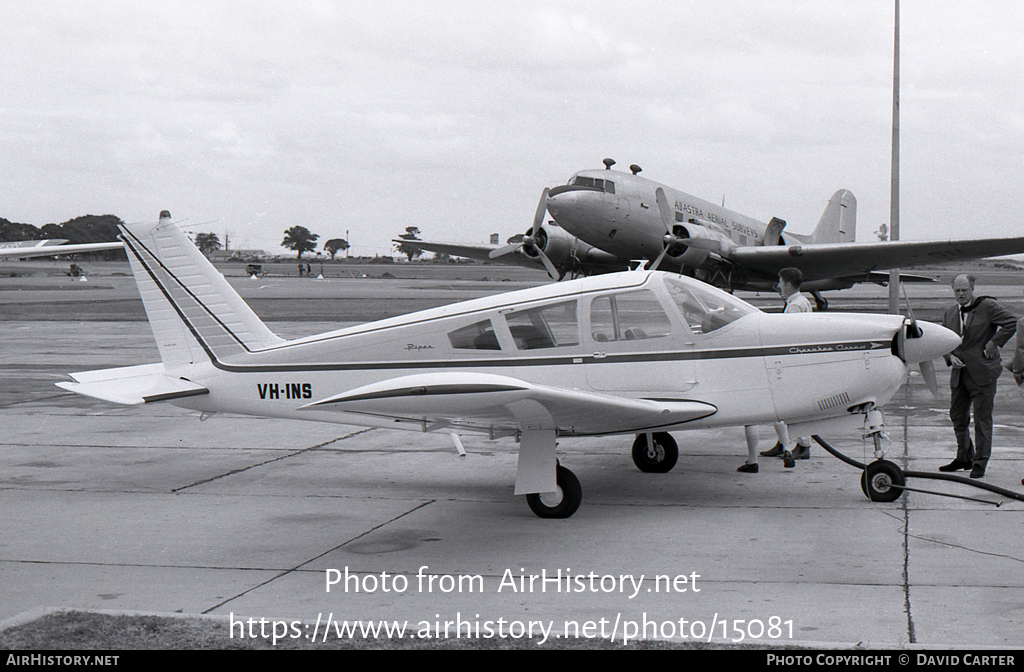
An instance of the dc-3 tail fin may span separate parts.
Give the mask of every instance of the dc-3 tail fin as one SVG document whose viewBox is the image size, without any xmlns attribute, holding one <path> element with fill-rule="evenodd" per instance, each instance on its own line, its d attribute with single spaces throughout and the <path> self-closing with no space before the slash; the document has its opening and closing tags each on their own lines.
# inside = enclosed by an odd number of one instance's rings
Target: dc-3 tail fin
<svg viewBox="0 0 1024 672">
<path fill-rule="evenodd" d="M 831 243 L 854 242 L 856 233 L 856 199 L 850 190 L 841 189 L 832 196 L 821 217 L 813 233 L 813 243 Z"/>
<path fill-rule="evenodd" d="M 202 361 L 219 360 L 276 345 L 284 341 L 271 332 L 206 258 L 173 222 L 169 211 L 162 211 L 158 223 L 125 225 L 120 228 L 135 279 L 164 365 L 170 367 Z"/>
</svg>

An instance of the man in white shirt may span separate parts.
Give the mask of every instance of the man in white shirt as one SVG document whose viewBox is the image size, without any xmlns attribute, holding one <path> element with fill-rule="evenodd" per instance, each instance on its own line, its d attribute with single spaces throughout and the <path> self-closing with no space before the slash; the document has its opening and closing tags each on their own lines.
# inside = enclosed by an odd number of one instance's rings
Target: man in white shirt
<svg viewBox="0 0 1024 672">
<path fill-rule="evenodd" d="M 783 312 L 788 314 L 795 313 L 809 313 L 813 311 L 811 304 L 807 298 L 799 291 L 803 277 L 802 272 L 796 268 L 788 267 L 779 271 L 779 291 L 786 304 Z M 795 451 L 791 453 L 779 442 L 770 450 L 761 452 L 760 455 L 769 457 L 782 456 L 786 468 L 795 466 L 794 459 L 810 459 L 810 437 L 799 437 Z"/>
</svg>

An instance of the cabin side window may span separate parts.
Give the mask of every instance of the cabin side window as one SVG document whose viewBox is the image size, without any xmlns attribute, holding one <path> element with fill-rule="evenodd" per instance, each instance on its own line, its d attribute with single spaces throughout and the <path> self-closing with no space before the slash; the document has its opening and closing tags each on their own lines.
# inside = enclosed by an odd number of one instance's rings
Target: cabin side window
<svg viewBox="0 0 1024 672">
<path fill-rule="evenodd" d="M 453 349 L 464 350 L 501 350 L 500 346 L 492 324 L 490 320 L 484 320 L 448 333 L 448 338 Z"/>
<path fill-rule="evenodd" d="M 671 323 L 655 294 L 649 290 L 636 291 L 598 296 L 592 300 L 590 311 L 591 335 L 596 342 L 605 342 L 629 341 L 661 338 L 671 333 Z"/>
<path fill-rule="evenodd" d="M 520 350 L 527 350 L 574 346 L 579 345 L 577 310 L 577 301 L 571 301 L 508 313 L 505 317 L 516 346 Z"/>
</svg>

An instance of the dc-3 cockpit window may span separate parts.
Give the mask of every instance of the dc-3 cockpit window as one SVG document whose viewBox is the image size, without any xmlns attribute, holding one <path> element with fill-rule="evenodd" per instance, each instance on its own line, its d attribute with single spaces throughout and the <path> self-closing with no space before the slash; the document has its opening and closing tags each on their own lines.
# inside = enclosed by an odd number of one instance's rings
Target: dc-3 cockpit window
<svg viewBox="0 0 1024 672">
<path fill-rule="evenodd" d="M 518 349 L 523 350 L 540 349 L 579 345 L 576 300 L 557 304 L 508 313 L 506 319 L 512 336 Z"/>
<path fill-rule="evenodd" d="M 500 346 L 492 324 L 490 320 L 484 320 L 448 333 L 448 337 L 453 349 L 470 350 L 500 350 Z"/>
<path fill-rule="evenodd" d="M 686 283 L 671 277 L 665 277 L 665 286 L 687 323 L 695 334 L 707 334 L 726 326 L 746 315 L 758 311 L 754 307 L 724 292 L 700 284 Z"/>
<path fill-rule="evenodd" d="M 572 185 L 579 186 L 591 187 L 603 190 L 607 193 L 615 194 L 615 183 L 609 180 L 602 179 L 583 176 L 575 176 L 571 182 Z"/>
<path fill-rule="evenodd" d="M 660 338 L 670 334 L 671 324 L 655 294 L 649 290 L 641 290 L 622 293 L 599 296 L 592 300 L 590 312 L 591 332 L 594 341 L 601 342 L 629 341 Z"/>
</svg>

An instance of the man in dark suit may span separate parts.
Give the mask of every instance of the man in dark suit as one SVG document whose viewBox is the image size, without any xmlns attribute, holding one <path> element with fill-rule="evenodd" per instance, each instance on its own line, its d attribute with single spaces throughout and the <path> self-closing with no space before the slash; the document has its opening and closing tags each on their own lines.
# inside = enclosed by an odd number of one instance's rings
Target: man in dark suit
<svg viewBox="0 0 1024 672">
<path fill-rule="evenodd" d="M 952 287 L 957 303 L 946 311 L 942 325 L 961 335 L 962 344 L 944 357 L 948 366 L 952 366 L 950 414 L 957 440 L 957 455 L 952 463 L 940 467 L 940 471 L 948 472 L 971 468 L 970 478 L 983 478 L 991 451 L 993 421 L 992 416 L 997 380 L 1002 371 L 999 350 L 1013 335 L 1016 329 L 1016 318 L 997 304 L 991 296 L 974 297 L 975 277 L 968 275 L 958 275 L 953 279 Z M 972 406 L 975 426 L 975 442 L 971 442 L 969 427 Z"/>
</svg>

